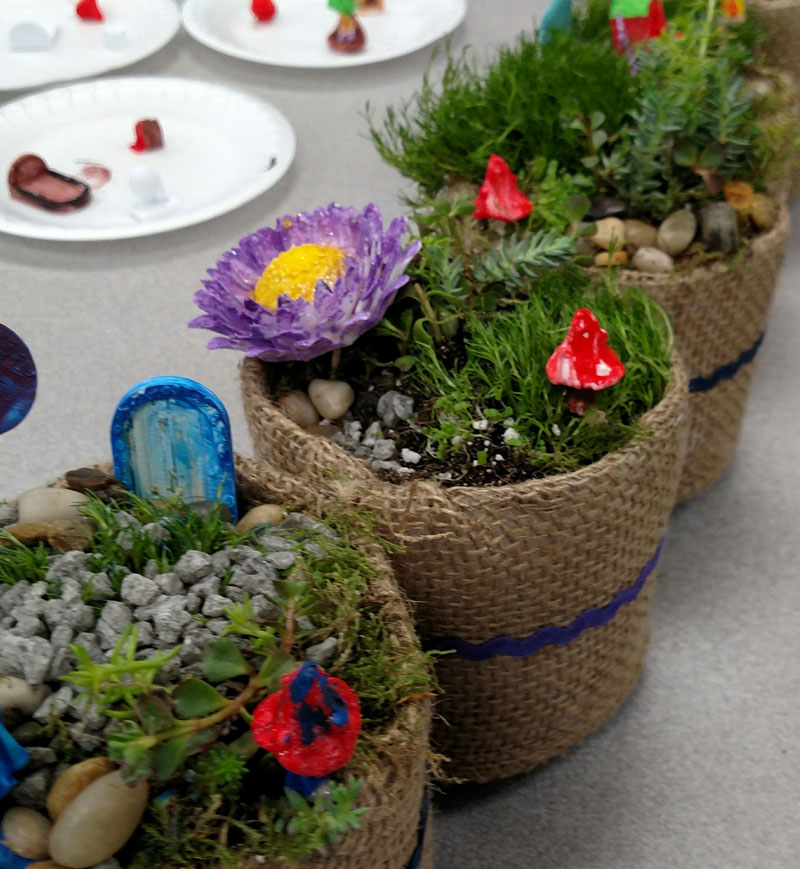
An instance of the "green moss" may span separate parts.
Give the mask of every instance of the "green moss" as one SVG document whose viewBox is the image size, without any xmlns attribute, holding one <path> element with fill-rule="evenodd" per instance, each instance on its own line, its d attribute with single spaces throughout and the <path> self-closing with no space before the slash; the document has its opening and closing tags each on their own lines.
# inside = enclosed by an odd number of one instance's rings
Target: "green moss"
<svg viewBox="0 0 800 869">
<path fill-rule="evenodd" d="M 443 363 L 441 354 L 424 347 L 413 376 L 419 388 L 434 398 L 437 421 L 425 430 L 433 450 L 453 468 L 465 461 L 464 442 L 472 438 L 472 420 L 487 419 L 501 426 L 503 417 L 513 417 L 513 428 L 519 435 L 512 445 L 528 459 L 532 476 L 568 472 L 593 463 L 643 431 L 639 418 L 661 400 L 670 377 L 672 340 L 668 322 L 661 308 L 636 288 L 618 292 L 606 285 L 593 290 L 586 276 L 572 271 L 547 273 L 530 288 L 530 295 L 509 311 L 486 318 L 471 314 L 466 323 L 461 358 L 454 366 Z M 584 417 L 569 413 L 564 401 L 564 388 L 551 385 L 545 371 L 547 360 L 566 332 L 576 309 L 588 306 L 609 334 L 609 342 L 627 369 L 621 382 L 598 393 L 594 404 Z"/>
<path fill-rule="evenodd" d="M 610 44 L 588 44 L 556 33 L 544 46 L 534 37 L 523 35 L 514 47 L 501 49 L 487 71 L 481 70 L 469 54 L 449 58 L 441 83 L 436 86 L 427 75 L 417 96 L 399 107 L 388 109 L 381 125 L 371 119 L 372 138 L 384 159 L 418 184 L 423 194 L 433 195 L 455 179 L 481 183 L 490 155 L 499 153 L 517 173 L 535 156 L 558 161 L 564 172 L 582 171 L 582 158 L 586 155 L 584 135 L 563 123 L 574 115 L 602 112 L 613 129 L 618 129 L 635 103 L 634 84 L 626 61 L 616 55 Z"/>
</svg>

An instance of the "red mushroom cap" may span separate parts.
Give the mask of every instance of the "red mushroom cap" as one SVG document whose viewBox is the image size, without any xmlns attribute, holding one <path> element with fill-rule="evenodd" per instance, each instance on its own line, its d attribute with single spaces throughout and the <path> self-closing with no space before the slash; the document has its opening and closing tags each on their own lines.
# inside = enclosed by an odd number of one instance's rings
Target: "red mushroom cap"
<svg viewBox="0 0 800 869">
<path fill-rule="evenodd" d="M 624 376 L 625 368 L 614 350 L 607 345 L 608 333 L 601 328 L 595 315 L 588 309 L 584 308 L 575 311 L 567 335 L 548 360 L 546 370 L 549 380 L 555 385 L 563 385 L 577 389 L 587 389 L 598 391 L 614 385 Z"/>
<path fill-rule="evenodd" d="M 492 219 L 510 222 L 514 222 L 526 217 L 531 213 L 533 206 L 529 199 L 517 186 L 517 177 L 511 171 L 507 163 L 499 155 L 492 155 L 488 162 L 484 181 L 475 200 L 475 210 L 472 215 L 477 219 Z"/>
</svg>

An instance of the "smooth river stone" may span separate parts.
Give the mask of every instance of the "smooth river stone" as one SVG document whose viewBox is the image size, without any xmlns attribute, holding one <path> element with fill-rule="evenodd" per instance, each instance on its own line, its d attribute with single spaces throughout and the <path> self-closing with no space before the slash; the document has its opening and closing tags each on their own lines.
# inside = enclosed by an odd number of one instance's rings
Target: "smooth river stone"
<svg viewBox="0 0 800 869">
<path fill-rule="evenodd" d="M 668 216 L 660 225 L 657 232 L 657 246 L 671 256 L 676 256 L 682 253 L 691 245 L 697 230 L 697 220 L 693 212 L 687 209 L 682 209 Z"/>
<path fill-rule="evenodd" d="M 18 524 L 51 523 L 57 520 L 69 520 L 81 518 L 77 509 L 90 500 L 85 494 L 66 489 L 56 488 L 36 488 L 23 493 L 18 500 Z"/>
<path fill-rule="evenodd" d="M 596 246 L 607 250 L 613 246 L 616 250 L 624 247 L 626 238 L 625 233 L 625 229 L 623 221 L 615 217 L 608 217 L 595 222 L 596 232 L 590 239 Z"/>
<path fill-rule="evenodd" d="M 19 856 L 29 859 L 37 860 L 48 856 L 48 840 L 52 825 L 49 819 L 33 809 L 18 806 L 14 806 L 5 813 L 0 824 L 2 831 L 2 842 L 12 851 Z"/>
<path fill-rule="evenodd" d="M 284 415 L 300 427 L 307 428 L 320 422 L 320 416 L 307 394 L 299 390 L 291 390 L 279 398 L 276 403 Z"/>
<path fill-rule="evenodd" d="M 125 845 L 138 826 L 146 807 L 149 794 L 149 785 L 142 779 L 131 787 L 124 781 L 121 771 L 115 771 L 96 780 L 81 792 L 65 809 L 54 826 L 50 838 L 50 857 L 68 869 L 87 869 L 109 858 Z"/>
<path fill-rule="evenodd" d="M 96 780 L 114 771 L 116 764 L 104 757 L 93 757 L 73 765 L 64 771 L 56 780 L 52 786 L 47 798 L 47 811 L 53 821 L 57 821 L 68 805 L 81 793 Z"/>
<path fill-rule="evenodd" d="M 0 680 L 0 717 L 8 724 L 11 719 L 17 720 L 30 717 L 39 707 L 50 694 L 51 690 L 46 685 L 41 685 L 35 688 L 29 685 L 22 679 L 11 676 L 2 676 Z"/>
<path fill-rule="evenodd" d="M 351 386 L 343 381 L 315 379 L 309 384 L 308 393 L 313 405 L 323 418 L 333 421 L 340 418 L 346 414 L 355 399 L 355 395 Z"/>
<path fill-rule="evenodd" d="M 632 219 L 624 221 L 626 245 L 637 249 L 643 247 L 656 247 L 657 243 L 657 228 L 642 221 Z"/>
<path fill-rule="evenodd" d="M 643 272 L 654 273 L 670 273 L 674 267 L 674 263 L 669 254 L 657 248 L 651 247 L 641 247 L 635 253 L 632 261 L 633 267 Z"/>
<path fill-rule="evenodd" d="M 252 508 L 245 514 L 236 526 L 236 531 L 242 533 L 258 527 L 270 524 L 277 524 L 283 521 L 284 517 L 284 513 L 283 508 L 275 504 L 263 504 Z"/>
</svg>

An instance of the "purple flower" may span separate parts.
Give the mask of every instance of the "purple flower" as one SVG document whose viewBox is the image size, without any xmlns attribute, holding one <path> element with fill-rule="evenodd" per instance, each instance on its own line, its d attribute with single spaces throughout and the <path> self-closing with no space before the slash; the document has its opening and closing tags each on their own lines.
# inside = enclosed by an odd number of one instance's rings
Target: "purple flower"
<svg viewBox="0 0 800 869">
<path fill-rule="evenodd" d="M 360 212 L 335 205 L 279 219 L 274 229 L 265 227 L 241 240 L 238 247 L 225 253 L 195 296 L 195 302 L 206 313 L 190 321 L 189 327 L 210 329 L 222 336 L 209 341 L 209 349 L 225 348 L 238 349 L 266 361 L 306 361 L 352 343 L 381 320 L 400 288 L 407 283 L 406 267 L 420 249 L 419 241 L 404 247 L 401 241 L 408 225 L 405 218 L 394 219 L 385 233 L 379 207 L 373 203 Z"/>
</svg>

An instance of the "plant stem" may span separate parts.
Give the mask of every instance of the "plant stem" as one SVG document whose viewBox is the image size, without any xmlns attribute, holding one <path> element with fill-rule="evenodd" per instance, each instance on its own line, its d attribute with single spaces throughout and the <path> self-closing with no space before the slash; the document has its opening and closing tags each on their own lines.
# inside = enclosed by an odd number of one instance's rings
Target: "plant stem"
<svg viewBox="0 0 800 869">
<path fill-rule="evenodd" d="M 716 8 L 716 0 L 707 0 L 707 6 L 706 19 L 699 49 L 699 55 L 702 59 L 705 57 L 715 16 Z"/>
<path fill-rule="evenodd" d="M 435 312 L 427 295 L 419 284 L 414 284 L 414 292 L 417 297 L 424 312 L 430 323 L 434 333 L 434 340 L 438 347 L 445 343 L 444 336 L 438 323 Z"/>
<path fill-rule="evenodd" d="M 332 351 L 331 356 L 331 377 L 334 378 L 337 373 L 340 366 L 341 360 L 341 348 L 337 348 Z"/>
<path fill-rule="evenodd" d="M 226 704 L 223 708 L 205 717 L 183 721 L 171 729 L 154 734 L 146 739 L 139 740 L 143 747 L 149 749 L 160 743 L 178 737 L 208 729 L 229 718 L 242 713 L 246 704 L 263 688 L 258 682 L 256 673 L 254 674 L 241 694 Z"/>
</svg>

